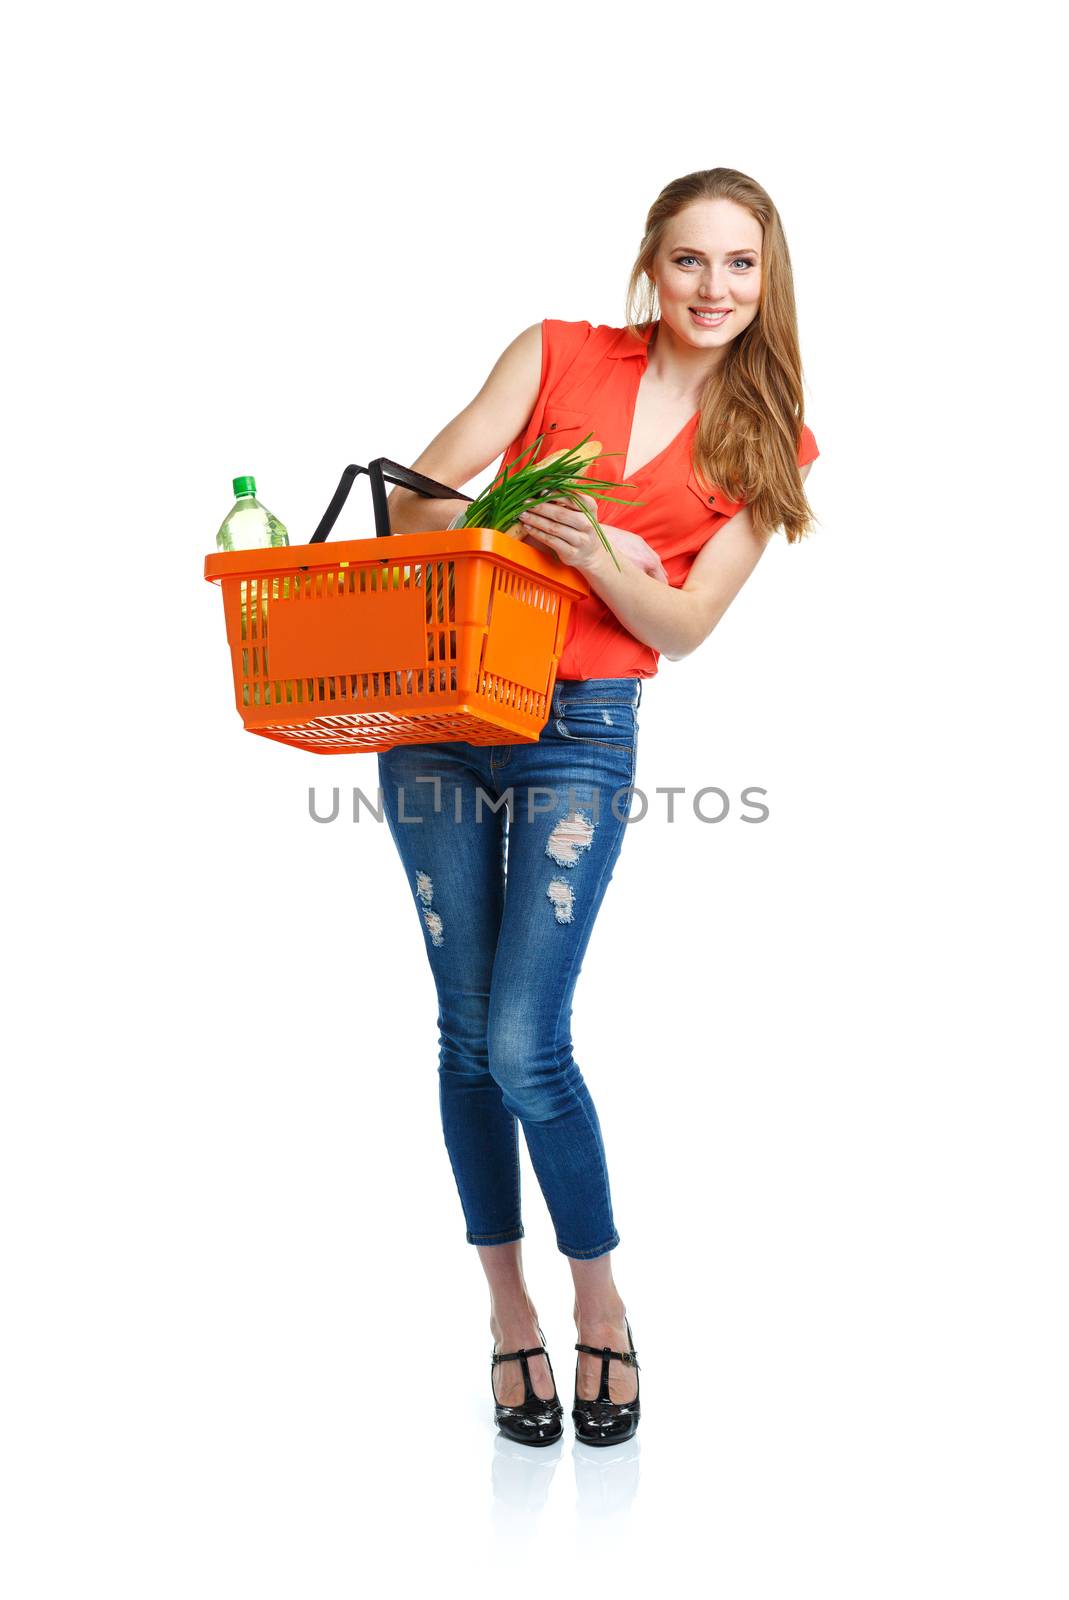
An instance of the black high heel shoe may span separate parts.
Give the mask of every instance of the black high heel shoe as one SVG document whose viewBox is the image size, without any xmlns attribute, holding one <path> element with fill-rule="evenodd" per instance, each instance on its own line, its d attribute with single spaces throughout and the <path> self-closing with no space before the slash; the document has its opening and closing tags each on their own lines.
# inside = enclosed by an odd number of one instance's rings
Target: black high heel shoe
<svg viewBox="0 0 1069 1600">
<path fill-rule="evenodd" d="M 575 1350 L 601 1356 L 602 1362 L 599 1391 L 594 1399 L 579 1399 L 578 1394 L 579 1363 L 576 1364 L 575 1397 L 572 1412 L 576 1438 L 582 1442 L 595 1446 L 615 1445 L 634 1436 L 640 1419 L 640 1405 L 637 1387 L 635 1398 L 628 1402 L 618 1403 L 610 1401 L 608 1381 L 610 1359 L 616 1359 L 639 1370 L 639 1366 L 629 1323 L 625 1318 L 630 1351 L 621 1352 L 577 1342 Z"/>
<path fill-rule="evenodd" d="M 532 1446 L 546 1446 L 561 1438 L 563 1431 L 563 1408 L 558 1396 L 552 1367 L 540 1326 L 538 1332 L 543 1341 L 540 1346 L 492 1355 L 491 1380 L 497 1426 L 502 1434 L 511 1440 Z M 501 1403 L 493 1389 L 493 1369 L 502 1362 L 520 1359 L 526 1395 L 521 1405 L 512 1406 Z M 544 1355 L 554 1384 L 553 1396 L 545 1400 L 535 1393 L 530 1377 L 528 1356 Z"/>
</svg>

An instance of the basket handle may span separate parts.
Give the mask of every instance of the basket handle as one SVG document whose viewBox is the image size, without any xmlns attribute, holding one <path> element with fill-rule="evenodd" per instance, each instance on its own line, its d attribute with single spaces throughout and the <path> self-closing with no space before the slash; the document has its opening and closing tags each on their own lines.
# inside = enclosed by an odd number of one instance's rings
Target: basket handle
<svg viewBox="0 0 1069 1600">
<path fill-rule="evenodd" d="M 333 497 L 309 542 L 324 542 L 332 530 L 357 476 L 364 471 L 369 475 L 377 537 L 387 537 L 391 534 L 385 483 L 390 482 L 430 498 L 460 498 L 470 502 L 473 498 L 382 456 L 372 461 L 368 467 L 352 464 L 345 468 Z"/>
</svg>

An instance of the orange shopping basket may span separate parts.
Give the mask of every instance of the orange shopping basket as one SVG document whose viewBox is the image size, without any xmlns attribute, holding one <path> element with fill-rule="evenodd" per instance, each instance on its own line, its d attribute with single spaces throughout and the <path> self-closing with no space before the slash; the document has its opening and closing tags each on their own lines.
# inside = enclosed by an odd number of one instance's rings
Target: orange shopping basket
<svg viewBox="0 0 1069 1600">
<path fill-rule="evenodd" d="M 464 740 L 476 745 L 534 742 L 546 723 L 571 607 L 590 593 L 585 577 L 550 555 L 495 530 L 475 528 L 390 535 L 386 481 L 434 498 L 472 498 L 383 457 L 364 467 L 350 464 L 309 544 L 214 553 L 205 558 L 205 578 L 222 589 L 237 708 L 247 731 L 320 754 L 380 751 L 404 743 Z M 324 545 L 358 473 L 370 478 L 377 536 Z"/>
</svg>

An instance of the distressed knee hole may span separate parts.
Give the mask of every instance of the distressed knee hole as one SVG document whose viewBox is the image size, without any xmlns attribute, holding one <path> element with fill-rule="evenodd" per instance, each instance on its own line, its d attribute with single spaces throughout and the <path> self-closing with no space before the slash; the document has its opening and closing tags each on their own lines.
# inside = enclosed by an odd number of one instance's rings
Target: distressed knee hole
<svg viewBox="0 0 1069 1600">
<path fill-rule="evenodd" d="M 546 854 L 560 866 L 571 866 L 576 864 L 580 851 L 591 848 L 595 825 L 580 811 L 560 819 L 553 828 L 546 845 Z"/>
<path fill-rule="evenodd" d="M 431 878 L 426 872 L 420 871 L 416 873 L 416 887 L 418 896 L 422 904 L 424 920 L 434 946 L 441 946 L 444 942 L 443 922 L 439 913 L 430 909 L 433 898 L 433 886 Z"/>
<path fill-rule="evenodd" d="M 573 919 L 574 895 L 572 887 L 566 880 L 557 878 L 551 880 L 547 888 L 547 895 L 553 906 L 556 922 L 561 923 L 570 923 Z"/>
</svg>

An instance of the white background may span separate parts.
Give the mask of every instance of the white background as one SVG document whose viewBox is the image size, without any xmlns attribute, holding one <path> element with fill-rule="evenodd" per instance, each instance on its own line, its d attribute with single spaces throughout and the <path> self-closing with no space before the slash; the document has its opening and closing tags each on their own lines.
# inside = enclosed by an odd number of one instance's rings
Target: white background
<svg viewBox="0 0 1069 1600">
<path fill-rule="evenodd" d="M 118 5 L 26 11 L 7 38 L 6 542 L 8 1001 L 0 1157 L 5 1592 L 35 1596 L 342 1597 L 411 1583 L 473 1596 L 706 1591 L 739 1599 L 1064 1595 L 1066 1470 L 1065 1089 L 1055 1038 L 1063 974 L 1064 244 L 1055 55 L 1038 7 L 902 6 L 878 16 L 829 7 L 382 11 L 214 4 L 164 10 Z M 310 822 L 308 787 L 376 785 L 374 756 L 322 759 L 244 734 L 233 705 L 220 595 L 201 576 L 236 473 L 250 472 L 295 541 L 311 533 L 346 462 L 414 457 L 477 390 L 504 345 L 543 315 L 618 324 L 647 209 L 670 178 L 716 164 L 752 173 L 780 207 L 794 264 L 809 420 L 822 450 L 806 487 L 820 525 L 806 542 L 776 542 L 707 645 L 644 686 L 637 779 L 652 805 L 629 832 L 575 997 L 575 1049 L 603 1122 L 622 1244 L 613 1259 L 642 1362 L 643 1426 L 628 1450 L 510 1451 L 492 1430 L 487 1293 L 464 1226 L 438 1123 L 436 1002 L 418 920 L 385 825 Z M 567 1412 L 574 1370 L 571 1281 L 524 1153 L 525 1264 Z M 768 824 L 668 822 L 657 784 L 768 789 Z M 371 532 L 366 482 L 355 489 L 338 533 Z"/>
</svg>

